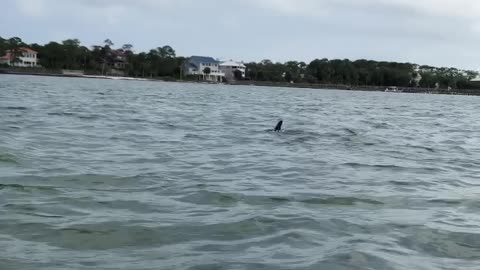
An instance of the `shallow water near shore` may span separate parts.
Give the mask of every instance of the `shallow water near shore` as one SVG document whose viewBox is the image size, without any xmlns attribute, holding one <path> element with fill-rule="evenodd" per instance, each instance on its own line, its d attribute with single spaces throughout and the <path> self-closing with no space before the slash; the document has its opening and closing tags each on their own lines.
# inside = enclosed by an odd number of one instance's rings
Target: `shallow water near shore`
<svg viewBox="0 0 480 270">
<path fill-rule="evenodd" d="M 274 88 L 174 83 L 57 78 L 1 75 L 0 83 L 0 269 L 139 269 L 409 269 L 478 269 L 480 257 L 480 99 L 476 97 Z M 278 133 L 270 132 L 279 119 L 283 119 L 285 131 Z"/>
</svg>

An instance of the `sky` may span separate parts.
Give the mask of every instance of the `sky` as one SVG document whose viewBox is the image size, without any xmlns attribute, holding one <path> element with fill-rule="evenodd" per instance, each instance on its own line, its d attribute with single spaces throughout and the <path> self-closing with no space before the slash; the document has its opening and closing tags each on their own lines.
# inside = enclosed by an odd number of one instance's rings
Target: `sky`
<svg viewBox="0 0 480 270">
<path fill-rule="evenodd" d="M 474 0 L 174 0 L 2 0 L 2 15 L 0 19 L 0 37 L 20 36 L 25 42 L 42 44 L 52 41 L 60 41 L 70 38 L 79 38 L 85 46 L 100 44 L 108 37 L 118 46 L 128 43 L 133 44 L 135 51 L 143 51 L 170 44 L 180 56 L 202 55 L 222 59 L 232 59 L 242 61 L 258 61 L 265 59 L 282 62 L 292 60 L 309 62 L 317 58 L 362 59 L 405 62 L 480 70 L 480 0 Z"/>
</svg>

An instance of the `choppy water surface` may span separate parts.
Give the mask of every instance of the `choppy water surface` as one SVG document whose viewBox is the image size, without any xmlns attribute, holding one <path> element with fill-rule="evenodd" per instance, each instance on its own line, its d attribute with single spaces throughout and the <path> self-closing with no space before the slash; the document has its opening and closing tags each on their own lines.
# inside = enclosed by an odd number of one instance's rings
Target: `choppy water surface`
<svg viewBox="0 0 480 270">
<path fill-rule="evenodd" d="M 480 99 L 471 97 L 222 86 L 212 85 L 30 77 L 0 76 L 0 269 L 343 269 L 480 269 L 480 249 Z M 285 121 L 285 133 L 268 132 L 280 117 Z"/>
</svg>

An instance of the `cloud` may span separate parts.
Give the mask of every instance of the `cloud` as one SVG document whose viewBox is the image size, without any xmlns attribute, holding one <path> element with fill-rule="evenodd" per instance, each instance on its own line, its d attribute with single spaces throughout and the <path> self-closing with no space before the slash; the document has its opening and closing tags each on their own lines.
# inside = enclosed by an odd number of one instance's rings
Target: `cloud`
<svg viewBox="0 0 480 270">
<path fill-rule="evenodd" d="M 33 17 L 41 17 L 47 15 L 47 1 L 45 0 L 17 0 L 16 4 L 20 11 L 25 15 Z"/>
<path fill-rule="evenodd" d="M 388 1 L 386 0 L 382 0 L 382 2 L 389 3 L 401 7 L 407 7 L 412 9 L 420 13 L 437 16 L 460 17 L 466 17 L 475 18 L 480 16 L 480 1 L 474 0 L 392 0 Z"/>
<path fill-rule="evenodd" d="M 321 31 L 333 32 L 331 34 L 359 35 L 364 34 L 387 38 L 399 37 L 438 40 L 449 40 L 468 37 L 470 40 L 480 29 L 480 1 L 476 0 L 362 0 L 358 1 L 348 0 L 268 0 L 260 1 L 252 0 L 248 3 L 257 8 L 268 10 L 270 14 L 297 20 L 309 20 L 305 24 L 316 23 L 330 29 Z M 331 27 L 335 30 L 330 31 Z"/>
<path fill-rule="evenodd" d="M 108 37 L 118 44 L 133 43 L 137 50 L 145 50 L 167 44 L 172 45 L 180 55 L 204 54 L 216 57 L 235 58 L 246 61 L 267 58 L 277 61 L 294 59 L 309 61 L 315 58 L 365 58 L 382 60 L 410 61 L 436 65 L 458 65 L 474 67 L 480 60 L 480 54 L 475 46 L 480 40 L 480 1 L 476 0 L 250 0 L 236 1 L 214 0 L 2 0 L 4 9 L 10 11 L 0 18 L 0 33 L 4 36 L 20 36 L 30 42 L 47 42 L 58 37 L 60 33 L 68 33 L 81 40 L 88 45 L 98 44 Z"/>
<path fill-rule="evenodd" d="M 330 1 L 323 1 L 301 0 L 292 1 L 290 0 L 265 0 L 261 1 L 253 0 L 247 0 L 252 5 L 261 8 L 270 10 L 285 15 L 313 16 L 317 16 L 326 15 L 328 10 L 330 6 Z"/>
<path fill-rule="evenodd" d="M 392 11 L 409 10 L 419 14 L 436 16 L 463 17 L 467 16 L 471 18 L 476 18 L 480 16 L 480 1 L 474 0 L 354 0 L 298 0 L 294 1 L 288 0 L 262 0 L 264 1 L 251 0 L 250 3 L 259 7 L 268 9 L 286 14 L 303 16 L 308 15 L 323 15 L 333 11 L 341 12 L 341 9 L 353 9 L 361 12 L 365 10 L 374 9 L 378 7 L 390 7 Z"/>
<path fill-rule="evenodd" d="M 115 24 L 122 18 L 128 18 L 128 14 L 137 12 L 144 13 L 154 10 L 158 11 L 165 10 L 172 8 L 177 8 L 182 5 L 172 0 L 118 0 L 114 1 L 106 0 L 15 0 L 14 4 L 23 15 L 29 17 L 44 17 L 50 15 L 61 17 L 67 16 L 71 18 L 80 17 L 86 20 L 100 20 L 110 24 Z M 9 2 L 14 0 L 5 0 Z M 184 0 L 184 3 L 189 2 Z"/>
</svg>

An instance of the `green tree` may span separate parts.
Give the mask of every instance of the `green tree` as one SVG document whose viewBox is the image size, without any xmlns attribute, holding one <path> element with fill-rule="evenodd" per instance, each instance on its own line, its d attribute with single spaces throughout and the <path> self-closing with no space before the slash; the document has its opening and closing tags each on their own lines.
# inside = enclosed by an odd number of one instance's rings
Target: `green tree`
<svg viewBox="0 0 480 270">
<path fill-rule="evenodd" d="M 11 62 L 15 64 L 21 61 L 20 58 L 23 54 L 24 52 L 22 48 L 25 44 L 23 42 L 21 38 L 17 37 L 12 37 L 14 38 L 10 38 L 7 43 L 7 48 L 12 58 Z"/>
<path fill-rule="evenodd" d="M 39 51 L 40 62 L 42 66 L 48 69 L 60 69 L 64 68 L 66 60 L 66 52 L 63 47 L 62 44 L 60 44 L 56 42 L 51 42 L 42 47 Z"/>
<path fill-rule="evenodd" d="M 203 74 L 207 76 L 211 74 L 211 69 L 208 67 L 206 67 L 205 69 L 204 67 Z"/>
<path fill-rule="evenodd" d="M 63 49 L 65 52 L 65 68 L 70 69 L 77 69 L 80 67 L 79 60 L 81 56 L 81 52 L 80 47 L 81 42 L 77 39 L 69 39 L 62 41 Z"/>
<path fill-rule="evenodd" d="M 292 61 L 280 63 L 265 59 L 259 62 L 253 62 L 246 64 L 246 79 L 261 81 L 283 82 L 287 81 L 332 84 L 372 86 L 416 86 L 432 88 L 438 83 L 441 88 L 475 88 L 470 80 L 478 76 L 478 72 L 459 70 L 455 68 L 435 67 L 425 65 L 417 66 L 410 63 L 404 63 L 366 60 L 364 59 L 353 61 L 346 59 L 335 59 L 331 60 L 325 58 L 312 60 L 308 65 L 304 62 Z M 14 56 L 14 60 L 18 61 L 23 52 L 23 48 L 29 47 L 37 51 L 42 66 L 49 70 L 66 69 L 83 69 L 90 74 L 106 74 L 108 70 L 121 56 L 125 56 L 127 63 L 125 70 L 129 76 L 140 77 L 180 77 L 182 64 L 186 61 L 184 57 L 178 57 L 174 49 L 167 45 L 158 47 L 146 52 L 134 53 L 132 44 L 125 44 L 118 49 L 114 49 L 114 43 L 108 38 L 100 45 L 89 48 L 82 46 L 78 39 L 67 39 L 60 43 L 53 41 L 43 45 L 39 44 L 32 44 L 28 47 L 18 36 L 8 39 L 0 37 L 0 54 L 4 55 L 8 51 Z M 243 77 L 240 71 L 236 71 L 234 75 L 238 79 Z M 212 69 L 204 69 L 204 76 L 210 75 Z M 421 76 L 421 81 L 415 80 Z"/>
<path fill-rule="evenodd" d="M 147 68 L 148 72 L 152 78 L 158 76 L 159 65 L 161 57 L 160 56 L 160 51 L 159 53 L 158 49 L 152 49 L 147 55 Z"/>
<path fill-rule="evenodd" d="M 122 46 L 122 50 L 130 52 L 132 52 L 133 46 L 132 44 L 125 44 Z"/>
<path fill-rule="evenodd" d="M 286 81 L 288 82 L 292 82 L 293 80 L 293 76 L 291 72 L 287 71 L 285 74 L 285 76 L 284 76 Z"/>
<path fill-rule="evenodd" d="M 111 40 L 107 38 L 108 39 L 104 40 L 104 45 L 110 47 L 110 48 L 114 46 L 114 44 Z"/>
<path fill-rule="evenodd" d="M 7 48 L 7 40 L 3 38 L 0 35 L 0 56 L 1 56 L 5 55 Z"/>
<path fill-rule="evenodd" d="M 98 59 L 102 64 L 102 70 L 101 74 L 103 75 L 106 74 L 106 70 L 108 66 L 108 65 L 113 63 L 113 59 L 112 48 L 114 45 L 114 44 L 110 39 L 106 39 L 104 42 L 104 46 L 101 48 L 100 52 L 100 59 Z"/>
<path fill-rule="evenodd" d="M 237 69 L 233 72 L 235 80 L 243 80 L 243 76 L 242 71 L 241 71 Z"/>
<path fill-rule="evenodd" d="M 161 58 L 174 58 L 176 55 L 175 51 L 172 47 L 167 45 L 168 46 L 159 47 L 157 48 L 158 54 Z"/>
</svg>

